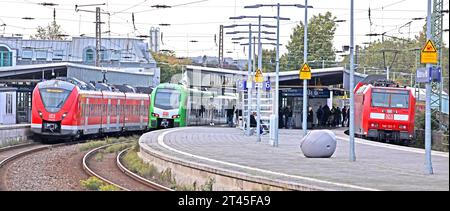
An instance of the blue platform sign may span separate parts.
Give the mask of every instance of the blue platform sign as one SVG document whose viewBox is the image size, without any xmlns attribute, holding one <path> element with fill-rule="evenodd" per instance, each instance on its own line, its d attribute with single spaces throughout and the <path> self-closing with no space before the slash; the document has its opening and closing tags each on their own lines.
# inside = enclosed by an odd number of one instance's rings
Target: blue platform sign
<svg viewBox="0 0 450 211">
<path fill-rule="evenodd" d="M 248 85 L 247 80 L 243 80 L 242 83 L 242 89 L 244 90 L 248 90 Z M 250 86 L 253 86 L 254 88 L 255 84 L 252 80 Z"/>
<path fill-rule="evenodd" d="M 271 89 L 271 82 L 269 81 L 265 81 L 264 83 L 264 87 L 265 91 L 270 91 Z"/>
<path fill-rule="evenodd" d="M 433 81 L 434 82 L 440 82 L 441 80 L 442 70 L 441 72 L 441 67 L 433 66 L 428 69 L 426 68 L 418 68 L 417 70 L 416 77 L 416 81 L 420 83 L 428 83 Z"/>
<path fill-rule="evenodd" d="M 241 91 L 246 89 L 246 85 L 245 87 L 246 81 L 244 80 L 245 81 L 240 81 L 240 79 L 237 83 L 238 90 Z"/>
<path fill-rule="evenodd" d="M 434 82 L 441 82 L 441 78 L 442 74 L 441 67 L 437 66 L 433 66 L 431 72 L 431 80 Z"/>
<path fill-rule="evenodd" d="M 330 90 L 326 89 L 321 90 L 315 89 L 308 89 L 308 97 L 311 98 L 329 98 L 330 96 Z M 303 97 L 303 89 L 299 88 L 301 89 L 297 89 L 283 90 L 282 92 L 282 96 L 285 97 Z"/>
<path fill-rule="evenodd" d="M 427 83 L 431 82 L 431 75 L 429 70 L 426 69 L 428 68 L 418 68 L 416 74 L 416 81 L 420 83 Z"/>
</svg>

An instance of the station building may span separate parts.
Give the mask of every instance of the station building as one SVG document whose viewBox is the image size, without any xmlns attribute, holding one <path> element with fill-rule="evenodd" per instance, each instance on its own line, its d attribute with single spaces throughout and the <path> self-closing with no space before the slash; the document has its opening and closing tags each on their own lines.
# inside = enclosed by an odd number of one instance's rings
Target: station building
<svg viewBox="0 0 450 211">
<path fill-rule="evenodd" d="M 30 122 L 31 105 L 31 94 L 33 89 L 38 82 L 51 79 L 58 77 L 74 77 L 87 82 L 94 82 L 105 81 L 110 84 L 121 85 L 130 85 L 136 87 L 153 87 L 159 84 L 160 78 L 160 70 L 149 51 L 148 44 L 143 39 L 125 38 L 102 38 L 100 56 L 99 66 L 95 66 L 96 62 L 96 51 L 95 38 L 91 37 L 75 37 L 70 40 L 29 40 L 18 37 L 0 37 L 0 83 L 17 89 L 16 106 L 17 104 L 16 123 L 26 123 Z"/>
<path fill-rule="evenodd" d="M 183 75 L 183 83 L 186 83 L 189 87 L 207 90 L 213 90 L 223 95 L 237 95 L 240 103 L 237 105 L 237 109 L 247 110 L 249 99 L 249 95 L 246 88 L 247 71 L 230 70 L 218 68 L 213 68 L 197 66 L 187 66 Z M 308 80 L 308 106 L 312 107 L 315 113 L 319 106 L 327 105 L 331 108 L 334 106 L 342 108 L 344 105 L 348 105 L 349 87 L 349 71 L 342 67 L 334 67 L 336 68 L 312 69 L 312 80 Z M 303 96 L 303 81 L 299 79 L 299 70 L 292 71 L 280 72 L 279 76 L 280 80 L 279 104 L 280 108 L 290 107 L 293 112 L 293 128 L 300 128 L 302 124 Z M 268 120 L 273 111 L 275 83 L 276 74 L 274 72 L 264 73 L 264 85 L 261 89 L 262 120 Z M 355 85 L 368 76 L 366 74 L 355 73 Z M 256 112 L 256 93 L 252 90 L 252 103 L 251 110 Z M 317 122 L 315 114 L 313 120 Z"/>
</svg>

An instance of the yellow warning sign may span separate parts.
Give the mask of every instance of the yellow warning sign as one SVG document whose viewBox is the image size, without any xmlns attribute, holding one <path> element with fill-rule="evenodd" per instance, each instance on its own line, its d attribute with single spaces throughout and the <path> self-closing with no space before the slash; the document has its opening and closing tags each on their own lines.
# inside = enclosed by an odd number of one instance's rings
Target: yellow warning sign
<svg viewBox="0 0 450 211">
<path fill-rule="evenodd" d="M 421 55 L 421 63 L 424 64 L 437 64 L 438 62 L 438 55 L 437 50 L 432 40 L 428 40 L 426 44 L 422 50 Z"/>
<path fill-rule="evenodd" d="M 262 83 L 264 81 L 264 77 L 262 71 L 259 69 L 258 68 L 255 74 L 255 82 L 258 83 Z"/>
<path fill-rule="evenodd" d="M 311 80 L 312 76 L 311 71 L 311 69 L 309 65 L 305 63 L 302 67 L 299 74 L 301 80 Z"/>
</svg>

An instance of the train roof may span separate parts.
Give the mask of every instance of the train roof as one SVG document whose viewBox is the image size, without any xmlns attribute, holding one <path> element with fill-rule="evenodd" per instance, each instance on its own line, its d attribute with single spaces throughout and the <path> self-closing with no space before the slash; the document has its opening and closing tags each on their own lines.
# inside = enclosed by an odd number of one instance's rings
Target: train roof
<svg viewBox="0 0 450 211">
<path fill-rule="evenodd" d="M 122 93 L 135 93 L 150 94 L 154 90 L 150 87 L 143 87 L 135 88 L 129 85 L 111 85 L 106 83 L 98 82 L 99 83 L 93 82 L 87 83 L 76 78 L 70 77 L 57 77 L 56 79 L 40 82 L 38 85 L 39 88 L 60 86 L 58 87 L 67 90 L 72 90 L 75 86 L 84 91 L 98 91 Z"/>
</svg>

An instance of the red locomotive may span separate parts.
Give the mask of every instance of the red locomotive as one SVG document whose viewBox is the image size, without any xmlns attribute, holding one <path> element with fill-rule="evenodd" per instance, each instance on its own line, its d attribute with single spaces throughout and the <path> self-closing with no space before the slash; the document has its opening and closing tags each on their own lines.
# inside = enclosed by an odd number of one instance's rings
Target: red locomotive
<svg viewBox="0 0 450 211">
<path fill-rule="evenodd" d="M 115 92 L 110 89 L 97 90 L 91 85 L 75 79 L 57 79 L 38 83 L 33 92 L 32 109 L 32 122 L 31 127 L 34 134 L 47 139 L 52 138 L 77 138 L 83 135 L 130 131 L 146 130 L 148 127 L 148 115 L 150 98 L 150 94 L 141 94 L 122 92 Z"/>
<path fill-rule="evenodd" d="M 406 87 L 400 87 L 388 81 L 380 81 L 373 83 L 359 83 L 355 89 L 355 133 L 360 136 L 381 141 L 391 141 L 409 143 L 414 137 L 415 106 L 416 102 L 413 89 Z"/>
</svg>

